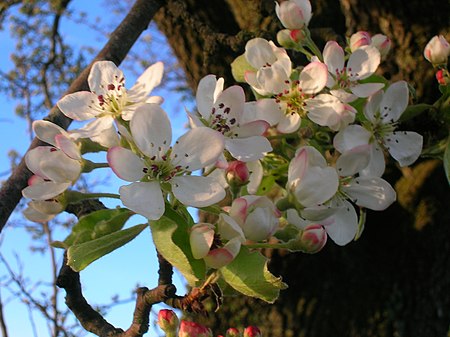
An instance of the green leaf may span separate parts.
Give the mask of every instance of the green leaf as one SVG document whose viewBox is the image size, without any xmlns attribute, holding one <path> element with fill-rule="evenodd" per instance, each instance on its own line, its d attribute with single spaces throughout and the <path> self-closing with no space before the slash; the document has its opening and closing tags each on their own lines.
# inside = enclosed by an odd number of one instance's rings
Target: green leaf
<svg viewBox="0 0 450 337">
<path fill-rule="evenodd" d="M 195 286 L 196 282 L 204 278 L 206 271 L 205 263 L 202 259 L 198 260 L 193 257 L 191 250 L 189 239 L 189 226 L 185 219 L 175 212 L 166 206 L 166 211 L 164 216 L 160 219 L 156 221 L 152 221 L 150 227 L 152 232 L 153 240 L 158 251 L 166 260 L 181 272 L 191 286 Z"/>
<path fill-rule="evenodd" d="M 417 105 L 412 105 L 408 106 L 404 112 L 402 114 L 399 120 L 399 122 L 403 122 L 413 118 L 417 116 L 423 112 L 428 110 L 431 108 L 435 108 L 431 105 L 427 104 L 415 104 Z"/>
<path fill-rule="evenodd" d="M 444 153 L 443 159 L 443 163 L 447 179 L 450 185 L 450 136 L 447 141 L 447 146 Z"/>
<path fill-rule="evenodd" d="M 269 303 L 273 303 L 278 298 L 280 289 L 288 288 L 286 284 L 282 282 L 281 277 L 276 277 L 268 271 L 267 266 L 268 259 L 263 256 L 258 252 L 250 252 L 247 247 L 242 247 L 237 257 L 229 264 L 219 270 L 223 278 L 231 287 L 245 295 L 255 297 L 263 300 Z"/>
<path fill-rule="evenodd" d="M 245 72 L 251 70 L 256 71 L 248 62 L 246 59 L 244 54 L 243 54 L 239 56 L 231 63 L 231 68 L 232 74 L 234 78 L 237 82 L 245 82 Z"/>
<path fill-rule="evenodd" d="M 127 229 L 118 231 L 84 243 L 74 245 L 69 248 L 67 252 L 68 264 L 73 270 L 78 272 L 82 270 L 94 261 L 131 241 L 146 228 L 148 227 L 148 224 L 140 224 Z"/>
<path fill-rule="evenodd" d="M 269 193 L 272 189 L 273 185 L 274 186 L 276 179 L 273 175 L 269 175 L 271 176 L 264 176 L 257 190 L 256 195 L 265 195 Z"/>
<path fill-rule="evenodd" d="M 114 209 L 103 209 L 89 214 L 80 218 L 77 224 L 73 225 L 72 232 L 64 241 L 66 248 L 76 244 L 80 244 L 114 232 L 122 229 L 125 223 L 134 213 L 126 208 L 118 208 Z"/>
</svg>

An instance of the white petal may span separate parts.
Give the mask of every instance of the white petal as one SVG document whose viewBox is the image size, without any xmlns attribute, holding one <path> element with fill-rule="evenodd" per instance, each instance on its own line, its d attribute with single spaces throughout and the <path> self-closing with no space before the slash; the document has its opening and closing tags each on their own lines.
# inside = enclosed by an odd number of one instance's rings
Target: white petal
<svg viewBox="0 0 450 337">
<path fill-rule="evenodd" d="M 201 79 L 198 85 L 197 92 L 196 96 L 197 108 L 199 112 L 205 119 L 209 119 L 214 102 L 217 96 L 223 89 L 223 85 L 224 81 L 221 77 L 218 81 L 215 75 L 208 75 Z"/>
<path fill-rule="evenodd" d="M 195 176 L 181 176 L 172 178 L 171 182 L 173 193 L 178 200 L 186 206 L 199 207 L 207 207 L 220 201 L 226 196 L 225 191 L 222 186 L 211 177 Z"/>
<path fill-rule="evenodd" d="M 264 171 L 261 163 L 258 159 L 258 161 L 247 162 L 247 166 L 249 170 L 250 174 L 249 178 L 249 182 L 246 187 L 249 194 L 255 194 L 262 180 L 264 173 Z"/>
<path fill-rule="evenodd" d="M 182 168 L 190 171 L 194 171 L 205 167 L 215 162 L 223 152 L 225 143 L 224 138 L 222 134 L 209 128 L 203 127 L 198 127 L 193 129 L 192 129 L 178 139 L 173 147 L 171 155 L 171 160 L 174 166 L 180 165 Z"/>
<path fill-rule="evenodd" d="M 383 97 L 383 91 L 379 91 L 374 94 L 368 98 L 367 102 L 364 108 L 364 113 L 365 117 L 371 122 L 374 123 L 378 122 L 376 117 L 379 110 L 381 101 Z"/>
<path fill-rule="evenodd" d="M 88 82 L 90 90 L 97 95 L 105 95 L 108 91 L 107 85 L 118 81 L 124 77 L 123 73 L 113 62 L 109 61 L 98 61 L 93 64 L 90 73 L 88 77 Z"/>
<path fill-rule="evenodd" d="M 308 151 L 304 148 L 300 148 L 296 153 L 295 157 L 290 161 L 288 169 L 288 183 L 289 189 L 293 184 L 297 185 L 304 175 L 308 166 Z"/>
<path fill-rule="evenodd" d="M 211 246 L 214 240 L 214 226 L 210 224 L 206 223 L 200 223 L 193 226 L 191 230 L 189 238 L 192 254 L 195 259 L 200 259 L 205 257 L 209 252 Z"/>
<path fill-rule="evenodd" d="M 261 68 L 257 73 L 257 80 L 261 85 L 263 89 L 270 93 L 275 94 L 281 93 L 285 90 L 289 89 L 289 85 L 285 82 L 289 80 L 289 74 L 287 74 L 284 68 L 279 64 L 273 64 L 272 66 L 268 67 Z"/>
<path fill-rule="evenodd" d="M 64 129 L 57 125 L 51 122 L 44 120 L 38 120 L 33 122 L 32 126 L 33 130 L 36 135 L 36 137 L 45 142 L 56 147 L 55 136 L 61 134 L 68 136 L 68 133 Z"/>
<path fill-rule="evenodd" d="M 22 194 L 25 198 L 29 198 L 35 200 L 46 200 L 51 199 L 55 197 L 65 191 L 71 184 L 70 182 L 62 183 L 58 183 L 51 181 L 46 181 L 29 186 L 22 190 Z"/>
<path fill-rule="evenodd" d="M 325 86 L 327 82 L 328 73 L 327 66 L 320 62 L 312 62 L 305 67 L 301 72 L 299 78 L 300 84 L 299 82 L 299 87 L 302 88 L 303 93 L 308 94 L 315 94 L 322 90 Z"/>
<path fill-rule="evenodd" d="M 210 251 L 207 256 L 204 257 L 204 260 L 207 266 L 211 268 L 218 269 L 228 264 L 236 257 L 240 250 L 241 244 L 239 238 L 234 238 L 228 242 L 225 246 L 221 248 L 217 248 Z"/>
<path fill-rule="evenodd" d="M 355 51 L 351 54 L 347 64 L 347 73 L 351 81 L 361 80 L 366 78 L 373 74 L 376 70 L 380 64 L 381 58 L 380 54 L 377 48 L 373 46 L 363 46 Z"/>
<path fill-rule="evenodd" d="M 161 160 L 162 156 L 166 155 L 171 143 L 172 137 L 172 131 L 170 121 L 166 113 L 159 105 L 153 104 L 145 104 L 139 107 L 138 107 L 130 123 L 130 128 L 132 136 L 136 144 L 141 151 L 150 158 L 155 157 L 155 160 Z"/>
<path fill-rule="evenodd" d="M 245 138 L 225 139 L 225 147 L 235 159 L 245 162 L 254 161 L 260 159 L 267 153 L 273 151 L 270 143 L 265 137 L 261 136 L 253 136 Z"/>
<path fill-rule="evenodd" d="M 307 101 L 308 118 L 317 124 L 323 126 L 327 126 L 331 127 L 339 122 L 339 113 L 343 108 L 343 104 L 335 97 L 331 95 L 327 94 L 321 94 Z"/>
<path fill-rule="evenodd" d="M 75 142 L 64 134 L 59 134 L 55 136 L 56 145 L 59 148 L 69 157 L 76 160 L 80 160 L 82 159 L 79 148 Z"/>
<path fill-rule="evenodd" d="M 250 64 L 255 68 L 258 69 L 268 64 L 273 64 L 277 60 L 272 48 L 268 41 L 264 39 L 260 38 L 255 38 L 248 41 L 245 47 L 245 57 Z"/>
<path fill-rule="evenodd" d="M 33 200 L 28 203 L 28 207 L 29 206 L 42 213 L 49 214 L 57 214 L 63 211 L 63 206 L 59 201 L 52 199 L 54 200 Z"/>
<path fill-rule="evenodd" d="M 368 166 L 370 159 L 370 152 L 371 146 L 367 144 L 368 145 L 361 145 L 354 148 L 345 152 L 337 159 L 336 164 L 336 168 L 340 176 L 350 176 L 354 175 Z"/>
<path fill-rule="evenodd" d="M 81 91 L 64 96 L 57 104 L 58 107 L 64 115 L 74 120 L 87 120 L 93 118 L 100 113 L 100 108 L 98 105 L 98 100 L 97 95 L 87 91 Z M 98 110 L 94 108 L 98 106 Z"/>
<path fill-rule="evenodd" d="M 344 50 L 339 45 L 336 41 L 329 41 L 325 46 L 323 53 L 324 61 L 328 68 L 328 71 L 334 76 L 340 73 L 344 66 L 345 62 L 344 55 L 345 57 Z"/>
<path fill-rule="evenodd" d="M 297 228 L 300 229 L 304 229 L 307 225 L 311 223 L 311 222 L 304 219 L 300 217 L 296 209 L 288 209 L 286 212 L 287 216 L 286 218 L 288 222 L 288 223 L 293 225 Z"/>
<path fill-rule="evenodd" d="M 236 221 L 230 216 L 223 213 L 221 213 L 219 217 L 218 223 L 218 231 L 223 239 L 228 240 L 230 240 L 238 236 L 241 240 L 243 242 L 245 241 L 245 237 L 244 233 L 242 229 Z"/>
<path fill-rule="evenodd" d="M 290 114 L 285 114 L 283 113 L 277 126 L 277 130 L 282 133 L 291 133 L 297 131 L 300 126 L 301 122 L 301 118 L 299 114 L 298 113 Z"/>
<path fill-rule="evenodd" d="M 358 226 L 358 218 L 355 210 L 353 206 L 347 201 L 343 201 L 344 205 L 336 212 L 332 219 L 334 221 L 328 225 L 324 225 L 325 230 L 331 239 L 338 245 L 343 246 L 352 241 L 356 234 Z"/>
<path fill-rule="evenodd" d="M 144 175 L 144 171 L 150 168 L 146 168 L 145 164 L 138 156 L 128 149 L 121 147 L 117 146 L 109 149 L 107 153 L 107 159 L 108 163 L 116 175 L 120 178 L 124 180 L 132 182 L 142 179 Z"/>
<path fill-rule="evenodd" d="M 249 102 L 245 103 L 243 116 L 241 118 L 241 123 L 246 123 L 257 120 L 263 120 L 267 122 L 272 126 L 276 124 L 280 119 L 282 113 L 280 105 L 276 103 L 275 99 L 261 99 L 255 102 Z"/>
<path fill-rule="evenodd" d="M 354 94 L 358 97 L 362 97 L 364 98 L 368 97 L 372 95 L 383 88 L 385 84 L 381 83 L 364 83 L 362 84 L 358 84 L 350 88 L 353 94 Z"/>
<path fill-rule="evenodd" d="M 240 122 L 241 116 L 244 110 L 245 94 L 242 87 L 236 85 L 228 88 L 221 92 L 218 96 L 213 106 L 216 115 L 220 114 L 225 118 L 229 120 L 235 118 L 239 124 Z"/>
<path fill-rule="evenodd" d="M 387 148 L 392 157 L 399 162 L 400 166 L 402 167 L 410 165 L 416 161 L 420 155 L 422 150 L 423 142 L 423 137 L 419 134 L 415 132 L 397 131 L 385 136 L 384 141 Z"/>
<path fill-rule="evenodd" d="M 76 138 L 92 138 L 100 135 L 107 130 L 113 127 L 114 119 L 109 115 L 97 118 L 85 125 L 80 129 L 72 130 L 72 136 Z"/>
<path fill-rule="evenodd" d="M 341 153 L 350 150 L 355 147 L 368 144 L 371 136 L 370 132 L 358 125 L 350 125 L 337 133 L 333 140 L 333 144 L 336 149 Z"/>
<path fill-rule="evenodd" d="M 102 132 L 96 135 L 90 137 L 91 140 L 107 148 L 110 148 L 114 146 L 119 146 L 120 142 L 114 123 L 110 123 L 109 127 L 105 127 Z M 125 139 L 128 135 L 128 131 L 124 131 L 123 127 L 122 130 L 121 135 L 125 137 Z"/>
<path fill-rule="evenodd" d="M 61 183 L 65 182 L 74 181 L 79 177 L 81 170 L 81 165 L 79 161 L 69 158 L 65 153 L 60 150 L 54 149 L 48 149 L 48 152 L 43 154 L 43 156 L 39 160 L 40 169 L 44 177 L 46 177 L 52 181 Z"/>
<path fill-rule="evenodd" d="M 359 172 L 361 176 L 376 177 L 381 177 L 385 170 L 385 158 L 383 150 L 376 144 L 372 143 L 370 146 L 370 160 L 368 166 L 364 169 Z"/>
<path fill-rule="evenodd" d="M 368 208 L 373 210 L 380 211 L 384 210 L 392 204 L 396 199 L 396 193 L 390 184 L 383 179 L 378 177 L 358 177 L 353 180 L 347 185 L 342 187 L 345 192 L 351 197 L 353 202 L 359 206 Z"/>
<path fill-rule="evenodd" d="M 52 219 L 57 215 L 55 214 L 48 214 L 40 212 L 32 207 L 29 206 L 22 212 L 25 217 L 26 218 L 30 221 L 41 223 L 50 221 Z"/>
<path fill-rule="evenodd" d="M 405 81 L 398 81 L 391 85 L 387 90 L 383 96 L 382 100 L 380 104 L 380 112 L 382 119 L 385 123 L 392 123 L 397 121 L 408 105 L 409 95 L 407 84 Z"/>
<path fill-rule="evenodd" d="M 134 182 L 132 184 L 120 187 L 119 191 L 121 200 L 126 207 L 135 212 L 142 215 L 150 220 L 158 220 L 164 213 L 165 208 L 163 195 L 160 186 L 158 182 Z"/>
<path fill-rule="evenodd" d="M 322 168 L 318 167 L 310 167 L 304 175 L 295 189 L 294 194 L 298 201 L 305 207 L 314 206 L 325 202 L 335 195 L 337 191 L 339 183 L 338 176 L 335 169 L 331 167 Z"/>
<path fill-rule="evenodd" d="M 50 146 L 39 146 L 33 149 L 32 149 L 26 153 L 25 158 L 25 162 L 29 170 L 33 172 L 34 174 L 39 176 L 45 179 L 49 179 L 42 171 L 40 164 L 43 158 L 45 158 L 54 148 Z"/>
<path fill-rule="evenodd" d="M 260 136 L 264 134 L 270 126 L 271 125 L 267 122 L 263 120 L 256 120 L 258 121 L 253 121 L 248 123 L 242 124 L 238 127 L 233 129 L 233 132 L 236 137 L 241 138 L 249 137 L 254 136 Z"/>
<path fill-rule="evenodd" d="M 133 97 L 141 100 L 148 96 L 153 89 L 160 84 L 163 76 L 164 66 L 163 62 L 157 62 L 146 69 L 143 74 L 140 75 L 135 84 L 129 91 L 128 93 L 131 97 L 131 93 L 133 93 L 132 97 L 133 96 L 138 95 L 138 97 Z"/>
</svg>

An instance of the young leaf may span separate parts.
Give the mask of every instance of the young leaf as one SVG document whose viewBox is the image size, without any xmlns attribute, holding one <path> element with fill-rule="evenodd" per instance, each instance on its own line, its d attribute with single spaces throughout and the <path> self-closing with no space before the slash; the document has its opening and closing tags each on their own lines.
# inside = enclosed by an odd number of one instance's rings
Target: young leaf
<svg viewBox="0 0 450 337">
<path fill-rule="evenodd" d="M 282 282 L 281 277 L 276 277 L 268 271 L 267 266 L 268 259 L 263 256 L 258 252 L 250 252 L 246 247 L 242 247 L 237 257 L 228 265 L 220 269 L 220 272 L 223 278 L 231 287 L 245 295 L 255 297 L 263 300 L 269 303 L 273 303 L 278 298 L 280 289 L 288 288 L 286 284 Z"/>
<path fill-rule="evenodd" d="M 80 271 L 94 261 L 131 241 L 146 228 L 148 227 L 148 224 L 140 224 L 127 229 L 118 231 L 84 243 L 73 245 L 67 250 L 68 264 L 74 271 Z"/>
<path fill-rule="evenodd" d="M 181 272 L 190 285 L 194 286 L 197 281 L 203 279 L 205 275 L 205 265 L 203 260 L 194 259 L 191 250 L 189 240 L 189 227 L 185 220 L 173 211 L 166 208 L 165 215 L 160 219 L 156 221 L 152 221 L 150 227 L 152 232 L 153 240 L 158 251 L 164 258 Z"/>
<path fill-rule="evenodd" d="M 116 209 L 103 209 L 89 214 L 80 218 L 78 223 L 73 226 L 72 232 L 64 241 L 64 243 L 67 247 L 89 241 L 122 229 L 125 223 L 134 213 L 126 208 L 118 208 Z"/>
</svg>

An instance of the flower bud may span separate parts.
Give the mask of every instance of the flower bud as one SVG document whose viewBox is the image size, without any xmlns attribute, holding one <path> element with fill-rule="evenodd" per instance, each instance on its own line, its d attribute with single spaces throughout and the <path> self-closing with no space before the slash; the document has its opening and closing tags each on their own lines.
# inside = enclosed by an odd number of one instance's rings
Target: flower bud
<svg viewBox="0 0 450 337">
<path fill-rule="evenodd" d="M 244 333 L 244 337 L 262 337 L 262 334 L 259 328 L 255 326 L 250 326 L 246 328 L 245 327 Z"/>
<path fill-rule="evenodd" d="M 350 37 L 350 43 L 349 43 L 351 51 L 353 52 L 359 48 L 363 46 L 366 46 L 371 44 L 371 38 L 369 33 L 364 31 L 358 31 Z"/>
<path fill-rule="evenodd" d="M 277 34 L 277 41 L 282 47 L 287 49 L 294 48 L 295 46 L 295 42 L 292 37 L 291 34 L 291 30 L 287 29 L 282 29 L 284 30 L 280 30 Z"/>
<path fill-rule="evenodd" d="M 189 321 L 182 320 L 181 323 L 179 333 L 179 337 L 212 337 L 212 333 L 210 329 L 198 323 Z"/>
<path fill-rule="evenodd" d="M 429 41 L 424 50 L 424 57 L 430 62 L 434 65 L 446 64 L 448 57 L 450 54 L 450 45 L 442 35 L 438 35 L 440 36 L 435 36 Z"/>
<path fill-rule="evenodd" d="M 178 328 L 179 322 L 179 320 L 176 314 L 172 310 L 168 309 L 161 309 L 158 314 L 158 318 L 157 322 L 159 326 L 164 332 L 169 333 L 175 333 Z"/>
<path fill-rule="evenodd" d="M 318 224 L 311 224 L 306 226 L 301 234 L 300 241 L 304 252 L 313 254 L 318 252 L 325 246 L 327 239 L 327 234 L 325 230 L 322 225 Z"/>
<path fill-rule="evenodd" d="M 380 52 L 381 58 L 385 58 L 389 52 L 391 48 L 392 43 L 390 39 L 385 35 L 381 34 L 377 34 L 373 36 L 372 37 L 372 42 L 371 44 L 376 47 L 379 51 Z"/>
<path fill-rule="evenodd" d="M 229 163 L 227 168 L 226 171 L 226 177 L 228 182 L 230 186 L 236 186 L 240 187 L 245 185 L 249 182 L 249 178 L 250 174 L 247 166 L 244 162 L 236 160 Z"/>
<path fill-rule="evenodd" d="M 241 335 L 241 334 L 237 328 L 229 328 L 226 332 L 226 333 L 225 337 L 240 337 Z"/>
<path fill-rule="evenodd" d="M 448 72 L 443 70 L 444 69 L 439 69 L 436 73 L 436 78 L 437 82 L 441 85 L 446 85 L 450 84 L 450 78 Z"/>
<path fill-rule="evenodd" d="M 310 20 L 312 16 L 312 9 L 309 0 L 288 0 L 281 3 L 276 2 L 276 13 L 283 26 L 288 29 L 301 29 L 308 25 Z"/>
</svg>

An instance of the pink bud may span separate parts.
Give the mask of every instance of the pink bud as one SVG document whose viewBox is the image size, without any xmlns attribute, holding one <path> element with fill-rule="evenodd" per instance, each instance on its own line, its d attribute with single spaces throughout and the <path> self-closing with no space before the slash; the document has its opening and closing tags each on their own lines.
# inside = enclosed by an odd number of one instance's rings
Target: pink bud
<svg viewBox="0 0 450 337">
<path fill-rule="evenodd" d="M 210 329 L 198 323 L 182 320 L 181 323 L 179 333 L 179 337 L 212 337 L 212 333 Z"/>
<path fill-rule="evenodd" d="M 290 35 L 291 39 L 296 42 L 299 43 L 305 40 L 306 38 L 306 36 L 303 30 L 293 29 L 295 30 L 291 30 Z"/>
<path fill-rule="evenodd" d="M 358 31 L 350 37 L 350 48 L 352 52 L 363 46 L 366 46 L 371 44 L 371 38 L 369 33 L 364 31 Z"/>
<path fill-rule="evenodd" d="M 255 326 L 248 326 L 244 331 L 244 337 L 262 337 L 262 334 L 259 328 Z"/>
<path fill-rule="evenodd" d="M 450 45 L 442 35 L 438 35 L 440 36 L 435 36 L 429 41 L 424 50 L 424 57 L 430 62 L 434 65 L 445 64 L 447 63 L 448 56 L 450 55 Z"/>
<path fill-rule="evenodd" d="M 385 58 L 389 52 L 392 44 L 390 39 L 385 35 L 381 34 L 377 34 L 372 37 L 372 45 L 376 47 L 379 51 L 382 58 Z"/>
<path fill-rule="evenodd" d="M 226 174 L 227 180 L 231 187 L 232 186 L 241 186 L 245 185 L 249 182 L 249 178 L 250 174 L 247 166 L 246 163 L 237 160 L 229 163 L 227 168 L 226 170 Z"/>
<path fill-rule="evenodd" d="M 226 336 L 224 337 L 240 337 L 241 335 L 238 329 L 236 328 L 229 328 L 226 332 Z"/>
<path fill-rule="evenodd" d="M 158 314 L 158 318 L 157 322 L 160 327 L 163 331 L 167 333 L 170 332 L 174 333 L 177 329 L 179 324 L 179 320 L 177 316 L 172 310 L 168 309 L 161 309 Z"/>
<path fill-rule="evenodd" d="M 316 253 L 320 251 L 325 245 L 327 240 L 327 234 L 325 230 L 322 225 L 318 224 L 311 224 L 306 226 L 302 234 L 300 239 L 302 246 L 304 252 L 309 253 Z"/>
</svg>

